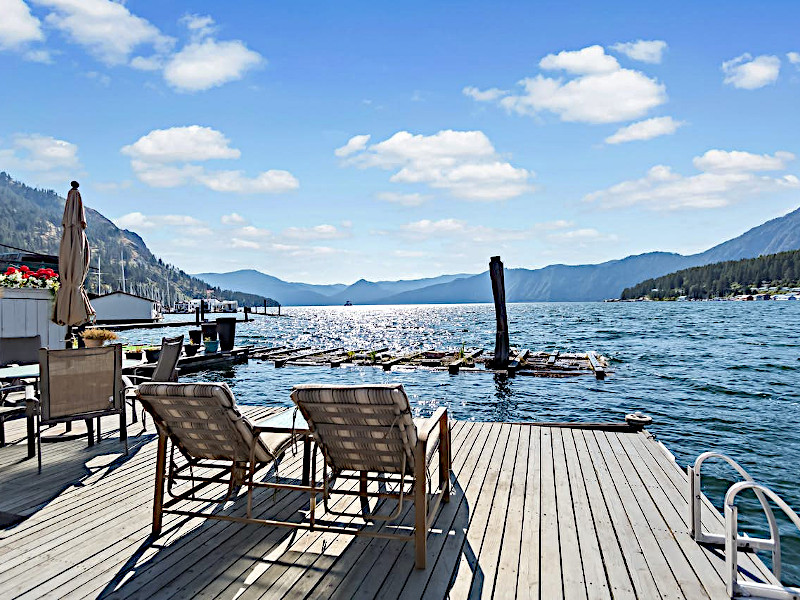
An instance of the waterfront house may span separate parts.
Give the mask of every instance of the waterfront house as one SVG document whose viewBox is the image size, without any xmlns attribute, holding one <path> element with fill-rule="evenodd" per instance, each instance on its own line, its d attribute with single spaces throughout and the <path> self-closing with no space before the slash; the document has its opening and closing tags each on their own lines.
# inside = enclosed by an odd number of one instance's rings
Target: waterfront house
<svg viewBox="0 0 800 600">
<path fill-rule="evenodd" d="M 142 322 L 143 323 L 159 321 L 162 317 L 160 303 L 144 297 L 120 291 L 110 293 L 92 298 L 92 305 L 96 312 L 96 323 L 101 324 L 126 323 Z"/>
</svg>

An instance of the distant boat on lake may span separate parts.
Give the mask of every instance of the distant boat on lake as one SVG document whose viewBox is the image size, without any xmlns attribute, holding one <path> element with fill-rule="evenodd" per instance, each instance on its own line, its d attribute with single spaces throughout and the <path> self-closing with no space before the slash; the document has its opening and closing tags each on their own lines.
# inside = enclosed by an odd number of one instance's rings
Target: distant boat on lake
<svg viewBox="0 0 800 600">
<path fill-rule="evenodd" d="M 349 300 L 347 300 L 344 304 L 344 306 L 353 306 L 352 302 Z"/>
</svg>

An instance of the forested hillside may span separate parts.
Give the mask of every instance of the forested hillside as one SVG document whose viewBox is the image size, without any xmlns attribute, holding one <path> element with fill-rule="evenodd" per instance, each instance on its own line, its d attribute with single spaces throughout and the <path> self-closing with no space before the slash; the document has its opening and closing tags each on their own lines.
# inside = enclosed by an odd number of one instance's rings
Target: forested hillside
<svg viewBox="0 0 800 600">
<path fill-rule="evenodd" d="M 121 289 L 123 255 L 127 291 L 169 303 L 190 298 L 204 297 L 207 289 L 211 289 L 218 299 L 229 299 L 249 304 L 261 304 L 265 298 L 257 295 L 223 290 L 211 286 L 154 256 L 136 233 L 118 228 L 107 218 L 87 206 L 86 211 L 88 240 L 93 250 L 92 266 L 96 266 L 99 253 L 101 269 L 100 293 Z M 14 180 L 4 172 L 0 172 L 0 243 L 39 253 L 57 254 L 61 235 L 61 224 L 65 200 L 51 190 L 32 188 Z M 91 292 L 97 292 L 97 276 L 95 271 L 88 277 L 87 286 Z M 0 254 L 9 249 L 0 247 Z M 275 305 L 274 301 L 267 299 L 269 305 Z"/>
<path fill-rule="evenodd" d="M 728 261 L 682 270 L 660 277 L 646 280 L 623 291 L 621 299 L 633 299 L 643 297 L 649 297 L 653 299 L 669 299 L 684 295 L 691 299 L 705 299 L 749 292 L 753 288 L 766 284 L 773 286 L 797 286 L 800 281 L 800 251 L 790 251 L 735 261 Z"/>
</svg>

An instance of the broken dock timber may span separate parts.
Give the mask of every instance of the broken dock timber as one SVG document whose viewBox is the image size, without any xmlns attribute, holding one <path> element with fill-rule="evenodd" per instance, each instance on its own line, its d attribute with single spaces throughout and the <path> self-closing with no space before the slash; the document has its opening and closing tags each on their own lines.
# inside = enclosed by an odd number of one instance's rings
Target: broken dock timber
<svg viewBox="0 0 800 600">
<path fill-rule="evenodd" d="M 587 375 L 593 375 L 598 379 L 604 379 L 608 371 L 608 360 L 594 351 L 577 353 L 532 351 L 528 349 L 511 348 L 507 365 L 502 369 L 493 368 L 493 354 L 486 354 L 483 348 L 465 348 L 446 350 L 427 348 L 401 352 L 384 347 L 368 349 L 347 350 L 341 347 L 320 349 L 305 347 L 285 347 L 261 348 L 250 354 L 253 359 L 273 362 L 276 368 L 287 366 L 326 366 L 334 368 L 358 366 L 380 367 L 387 372 L 396 369 L 422 369 L 448 372 L 453 375 L 463 372 L 475 372 L 557 378 Z"/>
</svg>

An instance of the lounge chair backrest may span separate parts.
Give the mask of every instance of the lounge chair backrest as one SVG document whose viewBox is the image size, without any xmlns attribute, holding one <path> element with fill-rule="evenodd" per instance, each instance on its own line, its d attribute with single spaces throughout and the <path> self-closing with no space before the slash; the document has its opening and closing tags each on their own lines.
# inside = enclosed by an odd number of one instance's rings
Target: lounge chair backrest
<svg viewBox="0 0 800 600">
<path fill-rule="evenodd" d="M 162 338 L 161 351 L 155 368 L 152 377 L 152 382 L 172 382 L 177 381 L 177 365 L 183 346 L 184 335 L 171 338 Z"/>
<path fill-rule="evenodd" d="M 90 348 L 55 350 L 41 349 L 39 353 L 40 371 L 41 413 L 43 421 L 72 418 L 77 416 L 105 412 L 118 412 L 122 409 L 124 400 L 123 394 L 121 344 L 117 344 L 96 348 Z"/>
<path fill-rule="evenodd" d="M 146 382 L 138 386 L 138 396 L 143 405 L 151 414 L 158 427 L 165 431 L 175 445 L 188 457 L 248 462 L 254 436 L 251 423 L 239 412 L 230 388 L 225 383 L 166 383 Z M 255 458 L 259 461 L 266 461 L 275 458 L 259 437 Z"/>
<path fill-rule="evenodd" d="M 417 440 L 417 433 L 413 421 L 407 396 L 401 384 L 352 386 L 300 385 L 294 387 L 291 396 L 306 420 L 327 462 L 333 469 L 390 473 L 402 473 L 404 462 L 406 473 L 413 474 L 414 450 Z"/>
<path fill-rule="evenodd" d="M 34 364 L 38 362 L 39 358 L 39 351 L 42 346 L 40 335 L 26 337 L 9 337 L 0 339 L 0 367 L 12 364 Z"/>
</svg>

